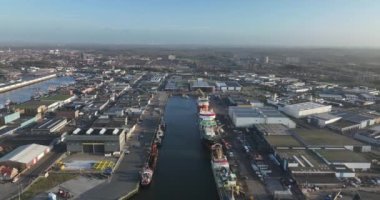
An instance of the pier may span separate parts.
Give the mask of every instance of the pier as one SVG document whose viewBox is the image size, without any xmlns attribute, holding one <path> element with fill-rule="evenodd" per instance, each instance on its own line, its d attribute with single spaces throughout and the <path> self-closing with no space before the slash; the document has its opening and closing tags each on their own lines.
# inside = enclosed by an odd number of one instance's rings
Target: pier
<svg viewBox="0 0 380 200">
<path fill-rule="evenodd" d="M 52 74 L 50 75 L 49 75 L 42 77 L 26 81 L 25 81 L 18 83 L 5 86 L 0 88 L 0 93 L 3 93 L 9 91 L 26 86 L 37 83 L 43 81 L 53 78 L 57 76 L 57 74 Z"/>
</svg>

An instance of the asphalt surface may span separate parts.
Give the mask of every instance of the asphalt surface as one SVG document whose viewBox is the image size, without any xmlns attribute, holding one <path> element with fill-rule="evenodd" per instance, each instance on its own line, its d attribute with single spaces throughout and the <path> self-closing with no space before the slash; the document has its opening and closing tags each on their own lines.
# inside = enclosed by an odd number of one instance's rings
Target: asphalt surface
<svg viewBox="0 0 380 200">
<path fill-rule="evenodd" d="M 139 173 L 141 170 L 148 154 L 148 148 L 158 126 L 160 122 L 161 114 L 153 109 L 157 107 L 162 107 L 166 104 L 167 97 L 165 93 L 158 93 L 153 99 L 151 104 L 143 114 L 141 123 L 137 125 L 135 130 L 127 141 L 127 145 L 130 152 L 129 154 L 123 157 L 118 168 L 114 172 L 114 173 L 108 182 L 102 184 L 80 195 L 77 199 L 100 200 L 111 200 L 118 199 L 123 196 L 127 195 L 130 191 L 134 190 L 139 182 Z"/>
</svg>

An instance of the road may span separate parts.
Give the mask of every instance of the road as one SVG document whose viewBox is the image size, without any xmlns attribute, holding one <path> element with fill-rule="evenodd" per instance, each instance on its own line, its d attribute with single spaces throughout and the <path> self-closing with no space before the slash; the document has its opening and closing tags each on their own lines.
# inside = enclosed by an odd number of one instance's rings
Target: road
<svg viewBox="0 0 380 200">
<path fill-rule="evenodd" d="M 127 144 L 130 153 L 123 157 L 118 168 L 117 168 L 109 181 L 98 186 L 86 192 L 78 197 L 77 199 L 106 200 L 111 200 L 118 199 L 136 188 L 136 186 L 139 182 L 139 173 L 141 170 L 146 159 L 148 151 L 147 150 L 154 135 L 155 131 L 159 124 L 161 116 L 158 112 L 154 111 L 154 107 L 163 107 L 167 99 L 166 93 L 160 93 L 155 95 L 151 104 L 142 115 L 142 122 L 136 126 L 136 128 L 128 139 Z"/>
</svg>

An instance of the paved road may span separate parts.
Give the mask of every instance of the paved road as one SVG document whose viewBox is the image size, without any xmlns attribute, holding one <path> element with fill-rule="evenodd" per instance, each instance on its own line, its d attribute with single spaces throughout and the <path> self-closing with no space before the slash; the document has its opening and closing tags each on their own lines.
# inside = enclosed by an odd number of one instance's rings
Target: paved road
<svg viewBox="0 0 380 200">
<path fill-rule="evenodd" d="M 78 199 L 105 200 L 113 200 L 125 195 L 134 189 L 139 182 L 139 173 L 141 170 L 146 159 L 150 142 L 160 121 L 161 115 L 152 108 L 165 105 L 167 97 L 165 93 L 160 93 L 152 99 L 152 104 L 143 115 L 141 124 L 138 124 L 131 137 L 127 140 L 127 144 L 129 147 L 130 153 L 124 156 L 119 166 L 115 171 L 110 181 L 100 185 L 86 192 L 78 197 Z"/>
</svg>

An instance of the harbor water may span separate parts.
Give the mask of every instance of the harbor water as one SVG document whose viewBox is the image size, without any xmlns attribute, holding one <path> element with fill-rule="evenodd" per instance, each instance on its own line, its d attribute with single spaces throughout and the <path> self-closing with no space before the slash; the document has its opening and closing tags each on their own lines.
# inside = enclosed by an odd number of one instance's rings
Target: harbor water
<svg viewBox="0 0 380 200">
<path fill-rule="evenodd" d="M 31 97 L 37 93 L 43 93 L 48 92 L 49 88 L 54 88 L 71 84 L 75 83 L 75 79 L 69 76 L 65 76 L 63 77 L 57 77 L 44 81 L 27 86 L 9 91 L 8 92 L 0 93 L 0 108 L 4 106 L 5 103 L 9 100 L 16 103 L 19 103 L 27 101 L 31 99 Z"/>
<path fill-rule="evenodd" d="M 211 169 L 209 152 L 202 146 L 200 139 L 200 134 L 197 122 L 198 117 L 196 103 L 192 98 L 173 97 L 168 100 L 165 112 L 165 120 L 167 127 L 162 147 L 159 150 L 159 156 L 157 165 L 151 185 L 147 188 L 141 189 L 137 195 L 132 200 L 196 200 L 211 200 L 218 199 L 216 188 Z"/>
</svg>

